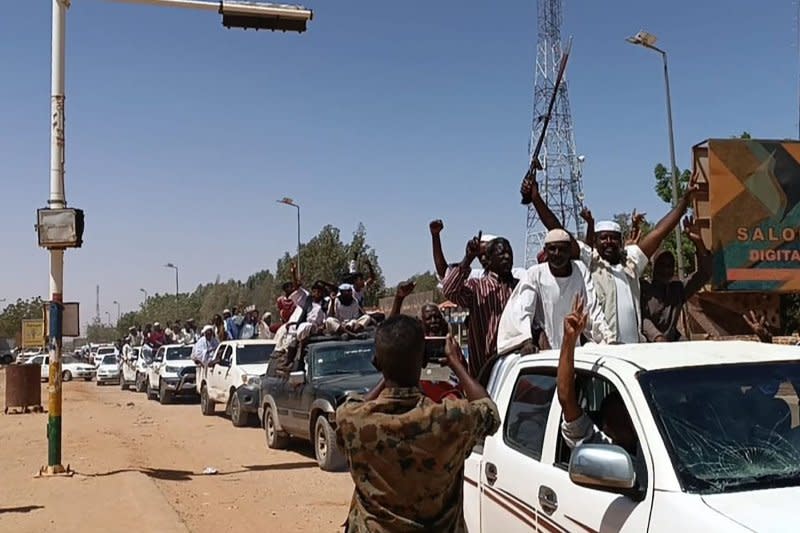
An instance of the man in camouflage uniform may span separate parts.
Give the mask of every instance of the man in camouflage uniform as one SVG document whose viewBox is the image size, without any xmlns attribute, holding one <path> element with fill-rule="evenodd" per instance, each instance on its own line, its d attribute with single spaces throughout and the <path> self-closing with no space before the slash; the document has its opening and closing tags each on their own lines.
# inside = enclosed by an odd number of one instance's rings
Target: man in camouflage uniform
<svg viewBox="0 0 800 533">
<path fill-rule="evenodd" d="M 497 430 L 500 420 L 496 407 L 486 391 L 465 369 L 460 349 L 452 336 L 448 337 L 446 354 L 448 362 L 462 384 L 466 400 L 445 399 L 442 403 L 436 403 L 423 395 L 418 385 L 424 356 L 424 336 L 420 320 L 404 315 L 388 318 L 375 332 L 376 364 L 383 374 L 381 382 L 361 400 L 349 400 L 337 410 L 337 442 L 348 461 L 355 488 L 345 529 L 349 533 L 380 533 L 421 531 L 466 532 L 463 516 L 463 475 L 464 461 L 476 443 Z"/>
</svg>

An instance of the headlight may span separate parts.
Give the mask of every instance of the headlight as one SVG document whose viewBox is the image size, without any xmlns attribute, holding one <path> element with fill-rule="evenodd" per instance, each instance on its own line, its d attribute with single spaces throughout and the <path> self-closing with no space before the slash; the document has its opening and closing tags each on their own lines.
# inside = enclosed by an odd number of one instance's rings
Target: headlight
<svg viewBox="0 0 800 533">
<path fill-rule="evenodd" d="M 261 376 L 251 376 L 246 380 L 246 384 L 251 385 L 256 385 L 256 386 L 260 385 Z"/>
<path fill-rule="evenodd" d="M 177 373 L 180 371 L 180 367 L 166 366 L 165 368 L 165 372 L 168 373 Z"/>
</svg>

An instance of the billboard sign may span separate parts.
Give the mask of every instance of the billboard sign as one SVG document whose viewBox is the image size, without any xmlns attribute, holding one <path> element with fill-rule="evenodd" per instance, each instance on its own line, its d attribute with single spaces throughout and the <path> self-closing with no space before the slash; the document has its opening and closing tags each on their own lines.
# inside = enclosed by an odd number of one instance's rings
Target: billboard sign
<svg viewBox="0 0 800 533">
<path fill-rule="evenodd" d="M 800 291 L 800 141 L 780 141 L 745 139 L 712 139 L 694 149 L 695 174 L 699 173 L 700 182 L 708 183 L 708 197 L 696 206 L 698 217 L 710 221 L 702 236 L 713 255 L 712 289 L 726 291 L 751 291 L 775 293 Z"/>
<path fill-rule="evenodd" d="M 30 348 L 45 347 L 45 321 L 40 319 L 24 319 L 22 322 L 22 336 L 21 343 L 23 349 Z"/>
</svg>

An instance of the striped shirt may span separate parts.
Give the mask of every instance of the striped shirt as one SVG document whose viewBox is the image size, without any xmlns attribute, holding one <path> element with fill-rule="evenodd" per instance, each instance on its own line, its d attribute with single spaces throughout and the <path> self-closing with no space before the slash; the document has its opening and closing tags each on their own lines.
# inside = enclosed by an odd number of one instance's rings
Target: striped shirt
<svg viewBox="0 0 800 533">
<path fill-rule="evenodd" d="M 449 270 L 443 281 L 442 292 L 447 299 L 469 310 L 468 344 L 469 348 L 469 368 L 471 376 L 476 377 L 485 363 L 497 355 L 497 337 L 499 324 L 503 311 L 518 280 L 512 277 L 512 283 L 501 281 L 495 273 L 490 272 L 479 278 L 469 278 L 471 269 L 460 267 Z"/>
</svg>

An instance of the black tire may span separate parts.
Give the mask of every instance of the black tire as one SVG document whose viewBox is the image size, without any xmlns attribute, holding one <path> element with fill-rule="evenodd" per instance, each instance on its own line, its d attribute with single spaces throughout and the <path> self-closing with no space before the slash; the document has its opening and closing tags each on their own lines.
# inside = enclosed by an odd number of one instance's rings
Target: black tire
<svg viewBox="0 0 800 533">
<path fill-rule="evenodd" d="M 172 392 L 166 389 L 166 382 L 160 381 L 159 385 L 158 394 L 158 398 L 159 402 L 163 405 L 169 404 L 173 401 L 173 396 Z"/>
<path fill-rule="evenodd" d="M 100 380 L 97 380 L 96 383 L 97 386 L 101 386 L 102 384 Z"/>
<path fill-rule="evenodd" d="M 91 380 L 94 378 L 89 377 L 87 377 L 83 379 L 87 382 L 93 381 Z"/>
<path fill-rule="evenodd" d="M 157 398 L 157 391 L 154 391 L 150 386 L 149 377 L 148 377 L 145 385 L 147 397 L 148 400 L 156 400 Z"/>
<path fill-rule="evenodd" d="M 234 393 L 231 399 L 231 420 L 234 427 L 244 427 L 250 425 L 251 419 L 251 413 L 243 412 L 241 408 L 241 404 L 237 394 Z"/>
<path fill-rule="evenodd" d="M 288 434 L 277 430 L 275 422 L 275 415 L 271 407 L 267 406 L 264 411 L 264 426 L 267 444 L 268 448 L 273 449 L 284 449 L 288 447 L 290 439 Z"/>
<path fill-rule="evenodd" d="M 343 469 L 346 464 L 345 458 L 337 447 L 335 432 L 326 418 L 324 414 L 317 417 L 314 430 L 312 443 L 314 448 L 315 456 L 321 469 L 325 471 L 338 471 Z"/>
<path fill-rule="evenodd" d="M 143 377 L 140 380 L 138 373 L 137 374 L 135 382 L 135 390 L 140 393 L 142 392 L 146 392 L 146 384 Z"/>
<path fill-rule="evenodd" d="M 205 384 L 201 385 L 200 401 L 201 413 L 206 416 L 210 416 L 215 414 L 216 408 L 216 402 L 208 397 L 208 393 L 207 388 Z"/>
<path fill-rule="evenodd" d="M 62 381 L 64 382 L 68 382 L 72 380 L 72 375 L 70 371 L 65 369 L 62 373 Z"/>
</svg>

